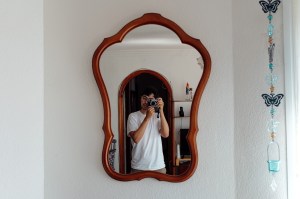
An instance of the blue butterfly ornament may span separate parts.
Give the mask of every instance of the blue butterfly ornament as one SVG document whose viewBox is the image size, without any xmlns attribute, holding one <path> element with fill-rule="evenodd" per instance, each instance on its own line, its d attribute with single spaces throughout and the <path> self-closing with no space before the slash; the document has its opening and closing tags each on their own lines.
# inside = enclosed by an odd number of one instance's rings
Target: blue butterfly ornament
<svg viewBox="0 0 300 199">
<path fill-rule="evenodd" d="M 273 105 L 277 107 L 280 105 L 281 99 L 285 96 L 282 94 L 276 94 L 278 95 L 272 94 L 262 94 L 262 96 L 265 101 L 265 103 L 268 107 L 272 105 L 273 107 Z"/>
<path fill-rule="evenodd" d="M 276 12 L 279 5 L 281 1 L 279 0 L 273 0 L 275 1 L 269 0 L 268 2 L 263 0 L 262 0 L 260 1 L 259 2 L 259 3 L 262 7 L 262 9 L 264 13 L 271 12 L 275 13 Z"/>
</svg>

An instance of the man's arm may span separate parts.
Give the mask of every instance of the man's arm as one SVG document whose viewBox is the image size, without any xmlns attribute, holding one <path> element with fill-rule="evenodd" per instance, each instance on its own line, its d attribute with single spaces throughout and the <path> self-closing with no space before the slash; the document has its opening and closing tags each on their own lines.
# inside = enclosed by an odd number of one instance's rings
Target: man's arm
<svg viewBox="0 0 300 199">
<path fill-rule="evenodd" d="M 162 137 L 167 138 L 169 135 L 169 127 L 164 114 L 163 109 L 164 103 L 162 99 L 160 98 L 158 98 L 159 114 L 160 112 L 161 126 L 160 133 Z"/>
<path fill-rule="evenodd" d="M 149 107 L 149 109 L 147 111 L 146 116 L 143 121 L 139 127 L 136 131 L 131 131 L 129 134 L 131 138 L 132 138 L 135 143 L 138 143 L 142 138 L 149 122 L 152 116 L 155 112 L 154 108 L 153 107 Z"/>
</svg>

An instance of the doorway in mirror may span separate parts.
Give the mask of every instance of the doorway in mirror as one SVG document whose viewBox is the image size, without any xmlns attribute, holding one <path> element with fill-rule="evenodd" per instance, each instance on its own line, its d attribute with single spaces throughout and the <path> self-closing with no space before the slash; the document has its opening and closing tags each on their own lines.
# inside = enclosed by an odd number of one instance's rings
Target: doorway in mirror
<svg viewBox="0 0 300 199">
<path fill-rule="evenodd" d="M 146 71 L 132 78 L 127 84 L 125 88 L 123 96 L 124 100 L 123 99 L 125 109 L 124 114 L 124 126 L 123 139 L 124 147 L 120 146 L 120 150 L 122 147 L 124 150 L 123 154 L 124 156 L 120 162 L 119 168 L 121 173 L 125 174 L 129 174 L 131 171 L 131 155 L 132 149 L 131 138 L 127 136 L 127 131 L 126 133 L 127 126 L 126 122 L 130 113 L 140 110 L 140 102 L 141 94 L 146 87 L 152 87 L 156 89 L 158 93 L 158 97 L 162 98 L 164 102 L 164 113 L 168 123 L 171 129 L 171 123 L 172 121 L 171 116 L 171 112 L 172 108 L 170 98 L 171 100 L 171 92 L 165 82 L 158 78 L 157 75 L 149 73 Z M 162 144 L 164 159 L 166 166 L 167 174 L 172 174 L 172 171 L 170 169 L 170 165 L 172 165 L 172 158 L 173 154 L 172 147 L 173 149 L 172 139 L 172 135 L 167 138 L 162 138 Z M 172 134 L 173 130 L 170 130 L 170 134 Z M 122 142 L 119 144 L 123 145 Z"/>
</svg>

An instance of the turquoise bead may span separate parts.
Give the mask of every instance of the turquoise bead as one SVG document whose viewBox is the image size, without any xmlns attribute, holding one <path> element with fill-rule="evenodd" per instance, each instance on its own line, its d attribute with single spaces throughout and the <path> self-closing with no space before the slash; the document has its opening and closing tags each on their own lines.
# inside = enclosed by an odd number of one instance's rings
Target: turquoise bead
<svg viewBox="0 0 300 199">
<path fill-rule="evenodd" d="M 269 69 L 273 69 L 274 65 L 271 63 L 269 63 Z"/>
<path fill-rule="evenodd" d="M 271 21 L 273 17 L 272 15 L 268 15 L 268 17 L 267 18 Z"/>
<path fill-rule="evenodd" d="M 276 109 L 275 108 L 271 108 L 270 111 L 271 116 L 274 117 L 275 113 L 276 113 Z"/>
</svg>

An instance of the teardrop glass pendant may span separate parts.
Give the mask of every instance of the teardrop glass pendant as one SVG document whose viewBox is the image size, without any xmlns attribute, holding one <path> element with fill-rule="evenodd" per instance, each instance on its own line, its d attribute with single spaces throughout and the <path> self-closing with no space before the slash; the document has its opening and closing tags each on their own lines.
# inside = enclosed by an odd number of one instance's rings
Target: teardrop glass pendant
<svg viewBox="0 0 300 199">
<path fill-rule="evenodd" d="M 270 188 L 273 189 L 271 190 L 275 192 L 278 186 L 275 180 L 275 176 L 273 174 L 272 177 L 272 181 L 270 185 Z"/>
</svg>

